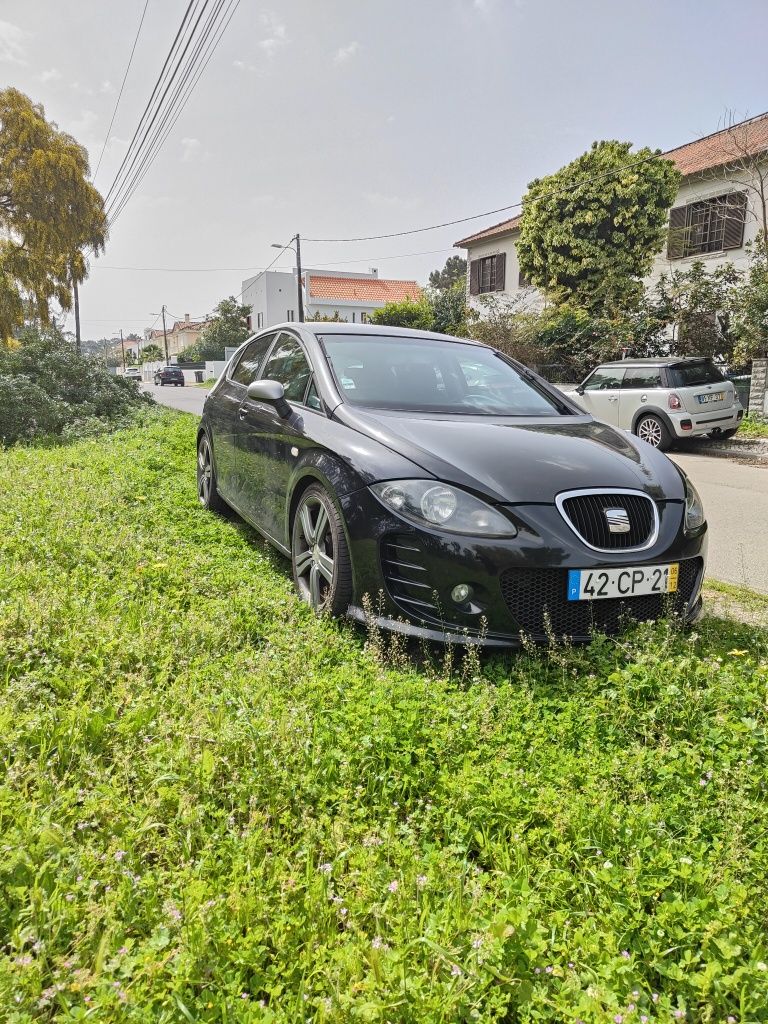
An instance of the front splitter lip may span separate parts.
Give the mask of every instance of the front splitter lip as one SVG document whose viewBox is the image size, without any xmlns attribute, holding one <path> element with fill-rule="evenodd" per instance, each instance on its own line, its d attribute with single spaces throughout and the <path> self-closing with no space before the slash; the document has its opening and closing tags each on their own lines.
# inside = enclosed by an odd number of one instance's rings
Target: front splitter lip
<svg viewBox="0 0 768 1024">
<path fill-rule="evenodd" d="M 549 646 L 553 642 L 551 637 L 541 636 L 525 636 L 525 641 L 518 635 L 503 636 L 478 634 L 453 630 L 440 630 L 417 625 L 402 619 L 379 615 L 375 616 L 366 613 L 364 609 L 350 604 L 346 613 L 347 617 L 368 626 L 395 633 L 436 643 L 498 649 L 519 649 L 530 641 L 539 646 Z M 681 619 L 684 625 L 691 625 L 701 618 L 703 611 L 703 601 L 700 593 L 694 604 Z M 598 632 L 591 635 L 564 637 L 567 642 L 577 644 L 588 644 L 598 635 L 602 635 Z M 555 642 L 561 639 L 557 637 Z"/>
</svg>

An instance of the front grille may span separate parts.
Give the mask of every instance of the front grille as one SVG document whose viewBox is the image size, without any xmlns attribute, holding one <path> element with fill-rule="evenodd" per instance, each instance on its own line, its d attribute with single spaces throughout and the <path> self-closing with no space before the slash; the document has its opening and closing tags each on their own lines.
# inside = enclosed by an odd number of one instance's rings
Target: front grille
<svg viewBox="0 0 768 1024">
<path fill-rule="evenodd" d="M 407 535 L 388 535 L 382 545 L 382 567 L 389 593 L 401 608 L 410 615 L 435 616 L 438 610 L 434 589 L 428 580 L 428 569 L 421 563 L 422 555 L 415 539 Z"/>
<path fill-rule="evenodd" d="M 502 594 L 511 615 L 522 633 L 539 639 L 553 633 L 556 637 L 587 637 L 594 632 L 613 634 L 619 632 L 626 622 L 656 620 L 669 613 L 682 613 L 687 603 L 692 598 L 702 563 L 700 557 L 680 561 L 677 593 L 668 595 L 645 595 L 631 598 L 584 601 L 568 601 L 567 596 L 567 569 L 508 569 L 500 577 Z"/>
<path fill-rule="evenodd" d="M 640 547 L 647 544 L 655 531 L 657 523 L 657 509 L 652 499 L 640 493 L 626 493 L 597 492 L 564 496 L 557 503 L 566 521 L 581 539 L 594 548 L 605 550 L 619 550 Z M 610 532 L 606 509 L 623 509 L 627 514 L 630 530 L 624 533 L 614 533 Z"/>
</svg>

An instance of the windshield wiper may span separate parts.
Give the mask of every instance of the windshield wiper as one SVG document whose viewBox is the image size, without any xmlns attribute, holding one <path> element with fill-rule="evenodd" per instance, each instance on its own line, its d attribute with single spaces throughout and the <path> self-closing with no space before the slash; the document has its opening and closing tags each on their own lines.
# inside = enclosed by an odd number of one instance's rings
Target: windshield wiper
<svg viewBox="0 0 768 1024">
<path fill-rule="evenodd" d="M 509 357 L 498 351 L 494 350 L 494 355 L 505 362 L 511 362 L 520 376 L 533 386 L 538 393 L 542 394 L 554 403 L 559 412 L 566 415 L 579 415 L 580 413 L 574 412 L 560 396 L 556 388 L 552 387 L 554 394 L 542 391 L 541 383 L 535 374 L 523 364 Z"/>
</svg>

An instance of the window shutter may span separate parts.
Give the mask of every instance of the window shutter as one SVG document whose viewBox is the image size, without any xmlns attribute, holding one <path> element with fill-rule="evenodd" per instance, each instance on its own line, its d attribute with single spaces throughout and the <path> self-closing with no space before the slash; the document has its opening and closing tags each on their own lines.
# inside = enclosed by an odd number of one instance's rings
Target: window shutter
<svg viewBox="0 0 768 1024">
<path fill-rule="evenodd" d="M 744 231 L 747 197 L 746 192 L 733 192 L 724 197 L 725 208 L 724 213 L 724 226 L 723 249 L 739 248 L 742 244 Z"/>
<path fill-rule="evenodd" d="M 506 253 L 498 253 L 495 258 L 495 269 L 496 291 L 505 291 L 505 277 Z"/>
<path fill-rule="evenodd" d="M 667 254 L 668 259 L 681 259 L 685 254 L 686 214 L 688 208 L 685 206 L 670 209 Z"/>
<path fill-rule="evenodd" d="M 479 273 L 480 269 L 480 260 L 472 260 L 470 263 L 470 295 L 478 295 L 480 291 Z"/>
</svg>

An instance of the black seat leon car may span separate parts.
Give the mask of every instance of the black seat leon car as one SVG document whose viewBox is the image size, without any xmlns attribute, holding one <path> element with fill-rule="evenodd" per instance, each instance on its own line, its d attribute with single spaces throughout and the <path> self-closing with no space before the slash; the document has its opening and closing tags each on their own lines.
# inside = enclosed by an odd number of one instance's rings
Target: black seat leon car
<svg viewBox="0 0 768 1024">
<path fill-rule="evenodd" d="M 185 386 L 185 380 L 183 370 L 176 365 L 168 364 L 155 371 L 154 378 L 154 384 L 162 386 L 166 385 L 181 386 Z"/>
<path fill-rule="evenodd" d="M 586 641 L 595 632 L 617 633 L 627 621 L 655 619 L 673 611 L 689 622 L 700 614 L 707 528 L 699 495 L 683 472 L 663 454 L 634 436 L 598 421 L 527 368 L 494 349 L 466 339 L 384 326 L 318 322 L 285 324 L 258 333 L 240 347 L 207 397 L 197 439 L 198 500 L 209 510 L 230 506 L 291 560 L 297 593 L 317 611 L 362 620 L 372 613 L 381 627 L 441 641 L 460 640 L 500 646 L 564 636 Z"/>
</svg>

